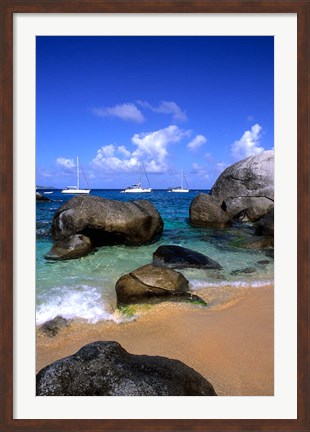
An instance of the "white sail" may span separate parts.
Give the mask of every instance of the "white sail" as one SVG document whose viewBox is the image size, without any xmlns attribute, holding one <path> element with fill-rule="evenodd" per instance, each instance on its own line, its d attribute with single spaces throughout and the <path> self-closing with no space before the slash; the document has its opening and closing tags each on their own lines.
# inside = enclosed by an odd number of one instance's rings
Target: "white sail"
<svg viewBox="0 0 310 432">
<path fill-rule="evenodd" d="M 90 189 L 80 189 L 80 180 L 79 175 L 80 177 L 79 166 L 79 159 L 77 156 L 77 162 L 76 164 L 77 170 L 76 174 L 77 178 L 77 185 L 75 186 L 69 186 L 62 190 L 61 193 L 66 194 L 88 194 L 90 193 Z"/>
<path fill-rule="evenodd" d="M 138 183 L 127 187 L 127 188 L 121 191 L 121 193 L 148 193 L 152 192 L 152 189 L 144 166 L 143 161 L 140 165 L 140 178 Z M 144 173 L 147 179 L 148 183 L 150 187 L 148 188 L 143 188 L 141 182 L 141 177 L 142 177 L 141 173 L 142 165 L 144 169 Z"/>
<path fill-rule="evenodd" d="M 185 193 L 189 192 L 189 191 L 186 179 L 183 172 L 183 168 L 181 171 L 181 186 L 170 188 L 167 190 L 168 192 L 181 193 Z M 185 180 L 187 187 L 187 189 L 184 188 L 184 186 L 183 181 Z"/>
</svg>

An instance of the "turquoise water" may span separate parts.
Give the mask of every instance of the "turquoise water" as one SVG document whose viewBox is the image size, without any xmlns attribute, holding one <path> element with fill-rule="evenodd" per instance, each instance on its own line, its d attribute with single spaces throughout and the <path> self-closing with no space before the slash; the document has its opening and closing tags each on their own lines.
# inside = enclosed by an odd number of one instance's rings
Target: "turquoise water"
<svg viewBox="0 0 310 432">
<path fill-rule="evenodd" d="M 59 315 L 69 319 L 79 318 L 94 323 L 100 320 L 113 320 L 119 323 L 123 319 L 115 308 L 116 300 L 114 286 L 120 276 L 138 267 L 151 262 L 153 253 L 161 244 L 171 244 L 183 246 L 205 254 L 222 265 L 223 270 L 207 270 L 187 269 L 181 271 L 189 281 L 191 289 L 199 295 L 199 290 L 208 287 L 221 289 L 228 285 L 238 288 L 244 286 L 258 287 L 273 282 L 273 259 L 264 252 L 241 249 L 234 246 L 234 241 L 248 237 L 253 234 L 253 226 L 249 224 L 241 225 L 237 224 L 227 230 L 209 229 L 192 227 L 188 220 L 188 210 L 192 200 L 201 190 L 182 194 L 172 194 L 165 191 L 154 191 L 149 194 L 137 194 L 133 195 L 121 194 L 119 190 L 94 190 L 90 194 L 123 201 L 138 199 L 147 199 L 155 205 L 164 220 L 164 230 L 160 239 L 153 244 L 139 247 L 113 246 L 98 248 L 94 253 L 76 260 L 53 262 L 45 261 L 44 256 L 53 244 L 49 233 L 54 213 L 62 204 L 72 198 L 56 191 L 46 196 L 53 200 L 52 202 L 37 202 L 36 282 L 36 323 L 40 324 Z M 237 273 L 246 268 L 251 268 L 253 273 Z M 258 261 L 269 261 L 262 264 Z"/>
</svg>

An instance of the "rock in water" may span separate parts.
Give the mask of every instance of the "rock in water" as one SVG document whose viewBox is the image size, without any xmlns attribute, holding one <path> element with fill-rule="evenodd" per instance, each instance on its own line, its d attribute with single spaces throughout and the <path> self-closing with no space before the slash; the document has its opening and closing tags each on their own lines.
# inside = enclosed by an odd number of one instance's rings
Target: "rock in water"
<svg viewBox="0 0 310 432">
<path fill-rule="evenodd" d="M 256 208 L 260 218 L 269 210 L 270 206 L 273 206 L 274 196 L 274 150 L 268 150 L 257 155 L 248 157 L 226 168 L 217 180 L 212 188 L 211 193 L 213 197 L 221 202 L 223 207 L 229 216 L 233 217 L 239 213 L 251 207 Z M 257 218 L 252 208 L 251 214 L 251 218 Z M 249 197 L 256 198 L 249 201 Z"/>
<path fill-rule="evenodd" d="M 75 196 L 61 207 L 55 214 L 53 219 L 51 233 L 54 240 L 62 240 L 70 238 L 75 234 L 82 234 L 89 238 L 94 246 L 99 246 L 115 244 L 137 245 L 149 243 L 159 236 L 162 232 L 163 228 L 163 221 L 160 215 L 154 206 L 149 201 L 143 200 L 124 202 L 114 200 L 110 200 L 95 196 Z"/>
<path fill-rule="evenodd" d="M 155 266 L 150 264 L 141 267 L 121 277 L 117 282 L 115 286 L 118 306 L 136 303 L 141 303 L 150 301 L 181 300 L 198 301 L 202 303 L 206 303 L 201 298 L 192 294 L 189 289 L 189 282 L 182 274 L 171 269 Z"/>
<path fill-rule="evenodd" d="M 191 224 L 198 226 L 210 227 L 219 228 L 225 228 L 231 226 L 231 221 L 227 214 L 223 210 L 220 205 L 219 201 L 213 197 L 204 193 L 200 193 L 192 200 L 189 211 L 190 220 Z"/>
<path fill-rule="evenodd" d="M 74 259 L 79 258 L 88 254 L 93 250 L 92 244 L 89 238 L 81 234 L 76 234 L 71 237 L 67 239 L 63 240 L 59 240 L 55 242 L 50 251 L 45 255 L 45 259 L 52 260 L 63 260 Z"/>
<path fill-rule="evenodd" d="M 155 265 L 166 264 L 174 268 L 193 268 L 216 269 L 222 269 L 221 265 L 207 256 L 201 253 L 194 251 L 190 249 L 175 245 L 162 245 L 154 252 L 153 257 L 153 262 Z"/>
<path fill-rule="evenodd" d="M 180 361 L 158 356 L 136 355 L 131 354 L 124 350 L 119 343 L 99 341 L 86 345 L 73 355 L 59 360 L 41 370 L 36 376 L 36 396 L 43 396 L 217 396 L 213 386 L 200 374 Z"/>
<path fill-rule="evenodd" d="M 49 202 L 52 200 L 48 198 L 38 192 L 36 192 L 36 201 L 44 201 Z"/>
<path fill-rule="evenodd" d="M 58 316 L 53 319 L 46 322 L 41 326 L 40 327 L 41 332 L 50 337 L 53 337 L 58 334 L 59 331 L 63 328 L 67 327 L 69 324 L 68 320 L 60 316 Z"/>
</svg>

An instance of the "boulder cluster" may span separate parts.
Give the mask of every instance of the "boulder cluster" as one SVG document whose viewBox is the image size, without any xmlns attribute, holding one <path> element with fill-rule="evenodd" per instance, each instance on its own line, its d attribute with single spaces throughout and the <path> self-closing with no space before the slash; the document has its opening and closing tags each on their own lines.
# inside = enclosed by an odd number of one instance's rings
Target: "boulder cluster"
<svg viewBox="0 0 310 432">
<path fill-rule="evenodd" d="M 102 395 L 173 396 L 216 395 L 212 385 L 198 373 L 181 362 L 161 357 L 140 356 L 127 353 L 117 342 L 95 342 L 84 347 L 74 355 L 57 361 L 43 369 L 37 375 L 37 395 L 81 395 L 85 396 Z M 54 215 L 51 232 L 54 244 L 45 257 L 49 260 L 64 260 L 80 258 L 92 252 L 95 248 L 118 244 L 137 246 L 154 242 L 159 238 L 163 230 L 164 222 L 154 205 L 145 200 L 126 202 L 110 200 L 94 196 L 75 196 L 61 207 Z M 220 175 L 209 194 L 200 193 L 192 201 L 189 210 L 189 219 L 192 226 L 220 229 L 226 229 L 236 223 L 250 222 L 254 224 L 252 238 L 240 241 L 238 246 L 250 249 L 273 248 L 274 226 L 274 199 L 273 178 L 274 158 L 273 151 L 266 151 L 256 156 L 252 156 L 229 167 Z M 153 254 L 151 263 L 138 268 L 120 277 L 115 286 L 117 301 L 117 305 L 121 307 L 131 304 L 171 300 L 197 302 L 202 305 L 206 305 L 203 299 L 190 292 L 189 281 L 176 269 L 199 268 L 209 271 L 221 271 L 221 264 L 196 251 L 175 245 L 160 245 Z M 64 319 L 58 318 L 42 326 L 42 332 L 51 337 L 68 324 Z M 240 271 L 251 273 L 254 269 L 248 268 Z"/>
</svg>

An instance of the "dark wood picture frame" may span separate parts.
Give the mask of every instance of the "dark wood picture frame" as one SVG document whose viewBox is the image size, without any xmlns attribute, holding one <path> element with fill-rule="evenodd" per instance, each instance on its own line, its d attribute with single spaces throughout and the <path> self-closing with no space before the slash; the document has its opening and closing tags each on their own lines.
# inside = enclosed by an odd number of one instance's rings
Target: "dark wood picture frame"
<svg viewBox="0 0 310 432">
<path fill-rule="evenodd" d="M 0 431 L 7 431 L 120 431 L 221 431 L 237 430 L 248 431 L 310 431 L 309 416 L 309 251 L 309 187 L 310 183 L 309 168 L 309 37 L 310 33 L 309 20 L 309 0 L 226 0 L 219 1 L 199 0 L 182 1 L 164 0 L 159 1 L 151 0 L 67 0 L 63 1 L 51 0 L 1 0 L 1 114 L 1 287 L 1 325 L 0 329 L 1 343 L 1 413 Z M 298 172 L 297 176 L 298 188 L 298 281 L 298 361 L 297 393 L 298 405 L 298 418 L 290 420 L 253 420 L 179 420 L 114 420 L 13 420 L 13 246 L 13 17 L 14 13 L 232 13 L 297 13 L 298 63 L 298 129 L 297 146 Z"/>
</svg>

